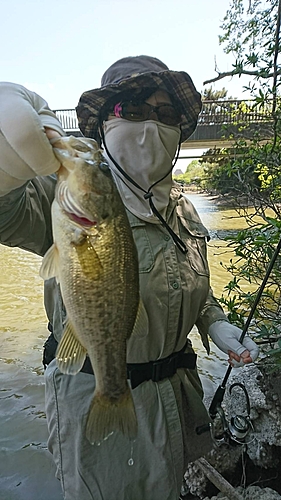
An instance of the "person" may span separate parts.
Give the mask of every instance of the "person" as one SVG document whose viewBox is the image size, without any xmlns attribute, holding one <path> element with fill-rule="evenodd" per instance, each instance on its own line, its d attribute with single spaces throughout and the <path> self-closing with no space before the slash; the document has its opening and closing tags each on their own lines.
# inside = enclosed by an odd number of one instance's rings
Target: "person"
<svg viewBox="0 0 281 500">
<path fill-rule="evenodd" d="M 85 435 L 86 419 L 95 386 L 95 378 L 91 369 L 85 368 L 75 376 L 62 374 L 56 366 L 55 349 L 62 335 L 67 313 L 62 302 L 59 285 L 52 279 L 45 282 L 44 299 L 51 335 L 45 346 L 46 413 L 49 432 L 48 448 L 53 455 L 65 500 L 178 500 L 186 465 L 211 450 L 210 432 L 198 435 L 195 429 L 211 420 L 202 401 L 203 393 L 195 365 L 195 356 L 188 335 L 195 324 L 209 353 L 209 336 L 221 350 L 229 354 L 229 362 L 239 366 L 255 361 L 259 351 L 248 335 L 239 343 L 241 330 L 230 323 L 211 290 L 206 245 L 209 235 L 193 205 L 172 180 L 172 172 L 180 146 L 195 130 L 201 107 L 201 99 L 188 73 L 169 70 L 159 59 L 148 56 L 125 57 L 112 64 L 102 77 L 101 88 L 83 92 L 76 109 L 82 134 L 95 139 L 101 146 L 126 209 L 139 256 L 140 294 L 149 319 L 149 329 L 144 336 L 132 336 L 127 343 L 127 362 L 137 370 L 138 384 L 128 375 L 138 421 L 138 433 L 135 440 L 130 441 L 116 431 L 101 443 L 90 444 Z M 52 243 L 50 206 L 54 197 L 58 164 L 49 141 L 52 137 L 66 134 L 42 97 L 16 84 L 2 83 L 0 87 L 0 112 L 1 122 L 0 145 L 0 240 L 2 244 L 20 247 L 43 256 Z"/>
</svg>

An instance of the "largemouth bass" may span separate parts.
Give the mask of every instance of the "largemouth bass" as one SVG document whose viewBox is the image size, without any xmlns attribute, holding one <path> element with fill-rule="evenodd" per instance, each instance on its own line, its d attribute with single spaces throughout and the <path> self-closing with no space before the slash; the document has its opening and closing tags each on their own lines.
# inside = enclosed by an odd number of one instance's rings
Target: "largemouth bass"
<svg viewBox="0 0 281 500">
<path fill-rule="evenodd" d="M 86 435 L 91 443 L 100 442 L 112 432 L 118 430 L 132 440 L 137 434 L 137 421 L 132 397 L 127 381 L 126 358 L 126 343 L 133 331 L 139 308 L 138 258 L 131 230 L 123 204 L 111 175 L 110 169 L 103 159 L 97 144 L 94 140 L 85 138 L 65 137 L 53 141 L 54 151 L 62 166 L 59 170 L 55 196 L 52 206 L 52 219 L 54 243 L 43 258 L 40 274 L 45 280 L 55 276 L 60 286 L 67 314 L 67 323 L 56 354 L 57 364 L 62 373 L 76 375 L 83 366 L 87 354 L 90 359 L 96 379 L 96 386 L 87 421 Z"/>
</svg>

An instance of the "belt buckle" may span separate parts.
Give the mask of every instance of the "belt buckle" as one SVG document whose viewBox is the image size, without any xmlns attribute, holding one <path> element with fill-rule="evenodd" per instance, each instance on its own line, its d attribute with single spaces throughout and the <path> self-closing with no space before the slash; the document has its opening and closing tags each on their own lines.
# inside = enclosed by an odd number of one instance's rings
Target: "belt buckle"
<svg viewBox="0 0 281 500">
<path fill-rule="evenodd" d="M 152 367 L 152 373 L 151 380 L 154 382 L 158 382 L 163 378 L 162 373 L 163 362 L 161 360 L 153 362 Z"/>
<path fill-rule="evenodd" d="M 164 379 L 164 378 L 168 378 L 174 375 L 176 371 L 177 367 L 176 361 L 177 357 L 176 354 L 167 360 L 159 360 L 153 363 L 152 368 L 152 378 L 151 376 L 152 381 L 157 382 Z"/>
</svg>

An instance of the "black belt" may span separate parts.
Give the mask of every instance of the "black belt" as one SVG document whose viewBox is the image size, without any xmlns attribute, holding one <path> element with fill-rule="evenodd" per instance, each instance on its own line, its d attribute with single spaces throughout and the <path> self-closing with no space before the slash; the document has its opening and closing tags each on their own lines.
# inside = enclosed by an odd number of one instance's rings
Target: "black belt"
<svg viewBox="0 0 281 500">
<path fill-rule="evenodd" d="M 185 353 L 186 346 L 180 351 L 173 353 L 167 357 L 156 361 L 152 361 L 145 363 L 131 363 L 127 364 L 127 378 L 130 379 L 132 390 L 145 381 L 151 380 L 155 382 L 158 382 L 166 378 L 172 377 L 176 372 L 178 368 L 195 369 L 197 355 L 194 353 Z M 89 358 L 87 356 L 83 366 L 80 371 L 89 374 L 94 374 L 94 372 Z M 48 364 L 51 360 L 50 358 L 54 359 L 55 355 L 55 349 L 52 356 L 48 352 L 48 356 L 44 356 L 48 358 Z M 45 352 L 48 347 L 48 342 L 45 342 Z M 48 340 L 53 336 L 52 333 Z M 52 347 L 55 345 L 52 341 Z"/>
<path fill-rule="evenodd" d="M 181 351 L 173 353 L 167 357 L 156 361 L 152 361 L 145 363 L 127 364 L 127 375 L 131 382 L 131 387 L 133 389 L 145 381 L 150 380 L 158 382 L 166 378 L 172 377 L 176 372 L 178 368 L 195 369 L 197 355 L 194 353 L 184 353 L 186 346 L 186 344 Z"/>
</svg>

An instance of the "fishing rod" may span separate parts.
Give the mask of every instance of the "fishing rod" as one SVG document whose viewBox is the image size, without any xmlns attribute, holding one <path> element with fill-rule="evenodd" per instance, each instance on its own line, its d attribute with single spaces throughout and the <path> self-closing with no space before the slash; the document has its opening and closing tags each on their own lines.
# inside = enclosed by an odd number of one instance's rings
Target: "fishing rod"
<svg viewBox="0 0 281 500">
<path fill-rule="evenodd" d="M 265 275 L 250 311 L 248 318 L 245 324 L 240 337 L 238 341 L 242 344 L 260 299 L 269 277 L 281 248 L 281 237 L 272 257 L 270 261 Z M 225 375 L 221 384 L 217 389 L 210 405 L 209 412 L 210 416 L 213 421 L 217 414 L 217 413 L 221 413 L 221 405 L 225 393 L 226 387 L 227 382 L 233 367 L 230 364 Z M 198 435 L 203 433 L 210 429 L 210 425 L 203 425 L 195 429 Z"/>
</svg>

